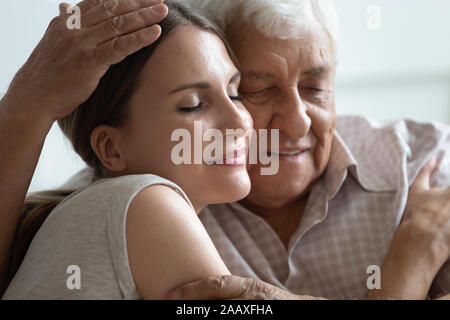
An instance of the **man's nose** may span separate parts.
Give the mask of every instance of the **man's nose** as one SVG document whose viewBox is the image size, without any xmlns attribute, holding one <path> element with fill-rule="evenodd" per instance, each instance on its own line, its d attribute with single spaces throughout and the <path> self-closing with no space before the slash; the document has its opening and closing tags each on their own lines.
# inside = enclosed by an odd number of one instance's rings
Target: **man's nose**
<svg viewBox="0 0 450 320">
<path fill-rule="evenodd" d="M 273 119 L 271 127 L 277 129 L 278 129 L 291 139 L 300 139 L 306 136 L 310 130 L 311 126 L 311 119 L 307 113 L 307 106 L 303 101 L 297 89 L 295 88 L 287 91 L 283 96 L 284 98 L 280 99 L 279 103 L 276 107 L 275 116 Z"/>
</svg>

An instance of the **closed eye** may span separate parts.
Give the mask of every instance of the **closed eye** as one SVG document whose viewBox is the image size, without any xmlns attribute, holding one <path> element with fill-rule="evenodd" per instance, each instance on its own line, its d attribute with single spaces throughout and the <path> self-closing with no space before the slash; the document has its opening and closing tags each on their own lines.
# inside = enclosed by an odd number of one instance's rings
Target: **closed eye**
<svg viewBox="0 0 450 320">
<path fill-rule="evenodd" d="M 200 102 L 198 105 L 190 107 L 179 107 L 178 110 L 184 113 L 194 113 L 199 111 L 203 109 L 204 105 L 204 103 Z"/>
<path fill-rule="evenodd" d="M 190 107 L 179 107 L 178 110 L 184 113 L 193 113 L 201 111 L 204 108 L 205 104 L 201 102 L 198 105 Z M 229 96 L 230 99 L 234 101 L 237 101 L 242 102 L 243 100 L 244 99 L 240 96 Z"/>
<path fill-rule="evenodd" d="M 234 101 L 238 101 L 242 102 L 243 100 L 244 99 L 240 96 L 230 96 L 230 99 Z"/>
<path fill-rule="evenodd" d="M 247 100 L 253 104 L 263 104 L 268 103 L 271 99 L 275 97 L 277 93 L 277 88 L 275 87 L 269 87 L 271 88 L 267 88 L 256 91 L 250 92 L 246 92 L 242 94 L 246 101 Z"/>
</svg>

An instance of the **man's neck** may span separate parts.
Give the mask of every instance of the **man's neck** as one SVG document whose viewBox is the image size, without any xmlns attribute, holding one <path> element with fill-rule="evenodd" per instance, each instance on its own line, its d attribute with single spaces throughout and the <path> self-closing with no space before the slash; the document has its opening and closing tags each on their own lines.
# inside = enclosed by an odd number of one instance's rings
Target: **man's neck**
<svg viewBox="0 0 450 320">
<path fill-rule="evenodd" d="M 267 208 L 256 205 L 246 199 L 242 200 L 240 203 L 249 210 L 264 219 L 268 223 L 278 236 L 287 250 L 289 242 L 293 234 L 297 230 L 304 212 L 309 195 L 306 196 L 296 201 L 277 208 Z"/>
</svg>

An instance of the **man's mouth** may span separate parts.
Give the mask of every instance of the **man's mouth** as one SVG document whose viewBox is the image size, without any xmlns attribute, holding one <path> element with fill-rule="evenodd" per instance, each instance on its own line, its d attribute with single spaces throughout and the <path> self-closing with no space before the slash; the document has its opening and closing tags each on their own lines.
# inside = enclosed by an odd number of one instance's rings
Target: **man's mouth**
<svg viewBox="0 0 450 320">
<path fill-rule="evenodd" d="M 296 156 L 301 154 L 301 153 L 306 151 L 306 149 L 302 150 L 290 151 L 280 152 L 279 155 L 282 156 Z"/>
<path fill-rule="evenodd" d="M 298 156 L 310 150 L 308 149 L 310 148 L 301 148 L 303 149 L 284 151 L 273 152 L 269 151 L 267 152 L 267 156 L 272 156 L 289 157 L 293 157 Z"/>
</svg>

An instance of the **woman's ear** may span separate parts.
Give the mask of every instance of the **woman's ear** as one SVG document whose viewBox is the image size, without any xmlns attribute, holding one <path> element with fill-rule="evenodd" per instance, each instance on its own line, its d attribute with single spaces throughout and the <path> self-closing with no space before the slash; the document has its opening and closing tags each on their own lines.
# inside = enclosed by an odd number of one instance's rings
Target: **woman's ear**
<svg viewBox="0 0 450 320">
<path fill-rule="evenodd" d="M 106 125 L 102 125 L 96 128 L 95 128 L 90 137 L 91 146 L 95 153 L 106 169 L 112 172 L 116 172 L 116 173 L 125 171 L 126 167 L 126 161 L 124 157 L 123 152 L 120 145 L 119 133 L 117 129 Z"/>
</svg>

